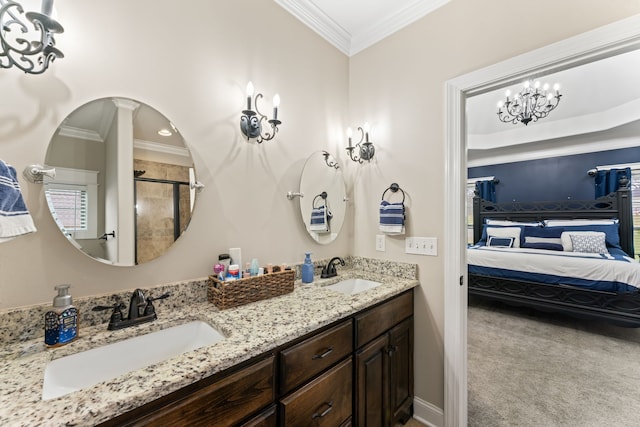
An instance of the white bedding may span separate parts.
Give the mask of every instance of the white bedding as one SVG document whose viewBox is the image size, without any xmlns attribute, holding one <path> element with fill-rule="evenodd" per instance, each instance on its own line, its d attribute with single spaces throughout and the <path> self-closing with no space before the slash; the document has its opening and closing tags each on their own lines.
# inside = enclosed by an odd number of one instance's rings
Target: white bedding
<svg viewBox="0 0 640 427">
<path fill-rule="evenodd" d="M 477 274 L 554 284 L 564 284 L 593 289 L 620 292 L 637 291 L 640 287 L 640 264 L 628 256 L 596 254 L 520 248 L 507 248 L 480 246 L 474 246 L 467 249 L 469 272 Z"/>
</svg>

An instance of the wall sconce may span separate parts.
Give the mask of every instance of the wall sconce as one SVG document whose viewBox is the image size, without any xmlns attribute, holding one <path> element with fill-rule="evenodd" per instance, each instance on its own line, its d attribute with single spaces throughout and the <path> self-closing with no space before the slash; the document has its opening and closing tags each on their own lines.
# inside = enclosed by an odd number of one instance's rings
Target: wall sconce
<svg viewBox="0 0 640 427">
<path fill-rule="evenodd" d="M 9 68 L 15 66 L 26 73 L 35 74 L 42 74 L 56 58 L 64 58 L 63 53 L 55 47 L 54 33 L 64 33 L 63 27 L 55 20 L 51 16 L 53 8 L 53 0 L 42 0 L 41 12 L 25 12 L 22 5 L 12 0 L 0 0 L 0 68 Z"/>
<path fill-rule="evenodd" d="M 359 127 L 357 128 L 361 135 L 359 142 L 354 146 L 352 143 L 352 132 L 351 128 L 347 128 L 348 146 L 346 149 L 352 161 L 362 164 L 364 160 L 371 161 L 375 154 L 375 148 L 372 142 L 369 141 L 369 125 L 367 121 L 363 127 Z M 359 153 L 354 156 L 353 151 L 358 149 Z"/>
<path fill-rule="evenodd" d="M 326 163 L 328 167 L 332 167 L 336 169 L 339 169 L 339 164 L 334 161 L 333 158 L 329 159 L 331 156 L 329 152 L 325 151 L 323 151 L 323 155 Z"/>
<path fill-rule="evenodd" d="M 273 118 L 269 119 L 259 111 L 257 101 L 264 96 L 260 93 L 256 94 L 253 99 L 254 89 L 252 82 L 248 82 L 246 91 L 247 101 L 247 108 L 242 113 L 240 124 L 241 130 L 248 140 L 252 138 L 257 138 L 257 142 L 261 143 L 264 141 L 268 141 L 274 138 L 278 130 L 278 126 L 282 123 L 278 118 L 278 110 L 280 102 L 280 98 L 277 93 L 273 99 Z M 262 122 L 266 120 L 271 125 L 272 132 L 263 131 Z M 252 108 L 252 100 L 255 107 L 255 112 Z"/>
</svg>

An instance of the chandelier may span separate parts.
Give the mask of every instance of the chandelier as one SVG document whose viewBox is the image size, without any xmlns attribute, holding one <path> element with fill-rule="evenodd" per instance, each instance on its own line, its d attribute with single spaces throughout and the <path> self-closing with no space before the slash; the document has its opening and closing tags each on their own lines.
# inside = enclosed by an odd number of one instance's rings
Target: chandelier
<svg viewBox="0 0 640 427">
<path fill-rule="evenodd" d="M 12 0 L 0 0 L 0 68 L 10 68 L 14 66 L 28 74 L 40 74 L 44 72 L 55 58 L 64 58 L 63 53 L 55 47 L 54 33 L 63 33 L 63 27 L 55 20 L 51 16 L 53 8 L 53 0 L 42 0 L 41 12 L 30 11 L 25 13 L 22 4 Z"/>
<path fill-rule="evenodd" d="M 540 82 L 536 81 L 532 86 L 531 81 L 525 81 L 523 89 L 512 97 L 510 89 L 506 91 L 506 101 L 498 101 L 498 118 L 503 122 L 516 124 L 520 122 L 526 125 L 532 121 L 536 121 L 549 115 L 558 105 L 561 97 L 558 84 L 554 85 L 553 90 L 555 94 L 549 91 L 549 85 L 545 83 L 541 88 Z"/>
</svg>

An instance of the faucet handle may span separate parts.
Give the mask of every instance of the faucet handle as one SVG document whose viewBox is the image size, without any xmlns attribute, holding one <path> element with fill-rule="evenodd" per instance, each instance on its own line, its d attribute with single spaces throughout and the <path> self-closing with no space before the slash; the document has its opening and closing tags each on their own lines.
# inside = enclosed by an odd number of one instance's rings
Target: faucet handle
<svg viewBox="0 0 640 427">
<path fill-rule="evenodd" d="M 122 321 L 123 315 L 121 310 L 125 308 L 124 303 L 120 302 L 110 306 L 99 305 L 92 308 L 92 311 L 102 311 L 112 309 L 113 311 L 110 320 L 109 324 L 115 324 Z"/>
<path fill-rule="evenodd" d="M 171 296 L 168 292 L 164 294 L 157 297 L 147 297 L 147 303 L 144 310 L 144 316 L 155 314 L 155 308 L 153 304 L 153 301 L 165 299 Z"/>
</svg>

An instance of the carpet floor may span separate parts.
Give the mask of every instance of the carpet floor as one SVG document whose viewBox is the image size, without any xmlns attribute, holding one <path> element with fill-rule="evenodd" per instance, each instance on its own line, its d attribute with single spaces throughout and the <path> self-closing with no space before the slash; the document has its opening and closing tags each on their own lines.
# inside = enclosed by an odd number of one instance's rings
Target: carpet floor
<svg viewBox="0 0 640 427">
<path fill-rule="evenodd" d="M 640 426 L 640 328 L 622 328 L 602 322 L 576 319 L 557 314 L 545 313 L 470 298 L 468 317 L 468 426 L 473 427 L 531 426 L 556 427 L 595 427 L 612 426 L 629 427 Z"/>
</svg>

